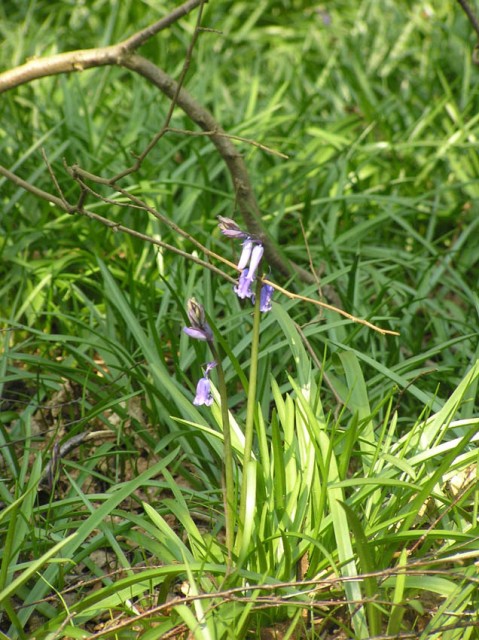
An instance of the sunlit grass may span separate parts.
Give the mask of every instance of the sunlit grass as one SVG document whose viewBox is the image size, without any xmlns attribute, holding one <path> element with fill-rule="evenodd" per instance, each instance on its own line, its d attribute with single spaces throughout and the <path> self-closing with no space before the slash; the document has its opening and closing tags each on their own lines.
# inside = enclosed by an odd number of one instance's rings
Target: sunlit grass
<svg viewBox="0 0 479 640">
<path fill-rule="evenodd" d="M 289 155 L 287 161 L 242 142 L 235 142 L 247 163 L 269 234 L 289 259 L 318 272 L 318 284 L 287 283 L 303 295 L 318 296 L 401 334 L 384 337 L 329 312 L 276 296 L 273 311 L 262 318 L 253 463 L 248 472 L 248 506 L 242 545 L 228 573 L 222 492 L 223 428 L 219 406 L 200 410 L 191 403 L 208 352 L 183 334 L 186 300 L 193 295 L 203 303 L 224 354 L 238 487 L 241 483 L 252 320 L 250 307 L 240 305 L 227 282 L 191 263 L 81 218 L 62 214 L 0 178 L 1 331 L 0 384 L 0 632 L 9 639 L 111 637 L 152 639 L 168 635 L 202 638 L 321 637 L 342 631 L 349 638 L 396 637 L 412 632 L 422 639 L 462 640 L 477 637 L 477 521 L 478 251 L 477 68 L 472 63 L 473 38 L 465 18 L 452 0 L 433 5 L 361 0 L 306 7 L 302 2 L 251 1 L 209 3 L 203 25 L 219 31 L 200 34 L 185 85 L 195 98 L 210 109 L 227 131 Z M 129 165 L 162 125 L 169 103 L 156 90 L 125 70 L 106 68 L 42 80 L 4 94 L 0 103 L 0 152 L 2 163 L 41 188 L 56 191 L 40 152 L 43 148 L 67 198 L 78 196 L 62 160 L 107 177 Z M 214 250 L 234 261 L 234 248 L 216 230 L 216 215 L 236 216 L 233 189 L 223 162 L 207 138 L 168 133 L 124 186 Z M 113 43 L 168 12 L 152 3 L 78 4 L 24 1 L 8 11 L 0 6 L 3 70 L 32 56 Z M 144 212 L 126 207 L 121 194 L 98 188 L 118 205 L 88 197 L 90 209 L 191 252 L 191 245 Z M 146 45 L 141 52 L 177 78 L 194 25 L 194 14 Z M 190 130 L 193 125 L 177 109 L 171 125 Z M 59 448 L 74 437 L 82 440 L 58 461 Z"/>
</svg>

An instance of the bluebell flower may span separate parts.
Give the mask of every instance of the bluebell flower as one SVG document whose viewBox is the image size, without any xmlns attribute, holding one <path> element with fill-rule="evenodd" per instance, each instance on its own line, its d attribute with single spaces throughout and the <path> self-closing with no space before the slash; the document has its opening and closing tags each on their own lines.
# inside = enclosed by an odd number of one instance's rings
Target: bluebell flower
<svg viewBox="0 0 479 640">
<path fill-rule="evenodd" d="M 268 284 L 264 284 L 261 289 L 260 296 L 260 312 L 269 312 L 272 308 L 272 297 L 274 290 L 272 286 Z"/>
<path fill-rule="evenodd" d="M 254 298 L 254 293 L 252 289 L 252 286 L 255 280 L 255 275 L 264 252 L 263 244 L 255 243 L 250 237 L 243 245 L 243 251 L 238 266 L 242 271 L 238 283 L 234 288 L 234 292 L 242 299 L 247 298 Z M 249 260 L 249 267 L 245 267 Z"/>
<path fill-rule="evenodd" d="M 206 365 L 205 374 L 198 382 L 196 390 L 196 394 L 194 399 L 193 404 L 197 406 L 203 405 L 210 406 L 213 402 L 213 397 L 211 391 L 211 383 L 208 377 L 210 370 L 215 367 L 217 363 L 214 360 Z"/>
<path fill-rule="evenodd" d="M 192 403 L 197 406 L 202 405 L 210 406 L 213 402 L 213 397 L 211 393 L 211 385 L 210 381 L 208 377 L 204 377 L 199 380 L 196 390 L 196 395 Z"/>
<path fill-rule="evenodd" d="M 262 259 L 264 252 L 264 248 L 262 244 L 259 240 L 244 232 L 240 228 L 232 219 L 218 216 L 219 222 L 219 227 L 222 233 L 228 237 L 243 239 L 242 250 L 237 266 L 241 273 L 237 285 L 234 286 L 234 291 L 240 299 L 251 298 L 254 300 L 254 294 L 252 288 L 256 276 L 256 272 Z M 265 289 L 261 298 L 263 310 L 268 311 L 271 309 L 272 286 L 271 290 Z"/>
<path fill-rule="evenodd" d="M 205 314 L 203 306 L 197 302 L 193 297 L 187 302 L 187 314 L 191 324 L 191 327 L 184 327 L 183 330 L 188 336 L 192 338 L 209 342 L 213 340 L 213 333 L 208 323 L 205 318 Z"/>
<path fill-rule="evenodd" d="M 245 268 L 242 272 L 239 278 L 238 284 L 234 286 L 234 291 L 240 299 L 251 298 L 253 295 L 253 291 L 251 290 L 251 286 L 254 280 L 249 277 L 249 269 Z"/>
<path fill-rule="evenodd" d="M 204 327 L 203 329 L 199 328 L 191 327 L 184 327 L 183 330 L 185 334 L 194 339 L 205 341 L 210 341 L 213 339 L 213 335 L 209 326 L 209 333 Z"/>
<path fill-rule="evenodd" d="M 247 238 L 243 243 L 242 247 L 242 251 L 237 267 L 241 270 L 245 269 L 248 264 L 250 260 L 253 249 L 253 242 L 251 238 Z"/>
<path fill-rule="evenodd" d="M 262 244 L 255 244 L 251 252 L 251 258 L 249 264 L 249 278 L 254 281 L 255 274 L 261 260 L 264 252 L 264 248 Z"/>
</svg>

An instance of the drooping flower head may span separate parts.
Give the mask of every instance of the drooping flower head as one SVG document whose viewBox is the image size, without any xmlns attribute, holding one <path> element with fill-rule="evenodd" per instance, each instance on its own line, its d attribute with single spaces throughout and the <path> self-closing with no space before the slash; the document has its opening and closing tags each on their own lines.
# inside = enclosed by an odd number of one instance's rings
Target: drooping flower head
<svg viewBox="0 0 479 640">
<path fill-rule="evenodd" d="M 269 312 L 272 308 L 272 297 L 274 290 L 273 286 L 268 284 L 264 284 L 261 289 L 260 296 L 260 312 Z"/>
<path fill-rule="evenodd" d="M 189 337 L 200 340 L 207 341 L 213 341 L 213 333 L 208 323 L 205 318 L 205 314 L 203 306 L 197 302 L 194 298 L 188 299 L 187 308 L 187 314 L 192 327 L 185 327 L 183 330 Z"/>
<path fill-rule="evenodd" d="M 233 289 L 234 291 L 240 299 L 250 298 L 254 295 L 251 287 L 254 279 L 249 278 L 249 269 L 245 268 L 242 272 L 239 278 L 238 283 Z"/>
<path fill-rule="evenodd" d="M 193 404 L 197 406 L 203 405 L 210 406 L 213 402 L 213 397 L 211 393 L 211 384 L 209 378 L 203 376 L 198 382 L 196 390 L 196 394 L 194 399 Z"/>
<path fill-rule="evenodd" d="M 197 406 L 203 405 L 210 406 L 213 402 L 213 397 L 211 391 L 211 383 L 208 376 L 210 370 L 215 367 L 217 363 L 213 361 L 208 363 L 205 370 L 205 375 L 198 381 L 196 390 L 196 394 L 194 399 L 193 404 Z"/>
</svg>

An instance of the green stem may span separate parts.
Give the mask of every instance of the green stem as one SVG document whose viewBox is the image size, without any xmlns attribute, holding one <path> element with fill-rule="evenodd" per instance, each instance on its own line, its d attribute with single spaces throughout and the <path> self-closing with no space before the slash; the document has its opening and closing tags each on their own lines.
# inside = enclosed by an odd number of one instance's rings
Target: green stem
<svg viewBox="0 0 479 640">
<path fill-rule="evenodd" d="M 234 543 L 236 491 L 235 493 L 234 467 L 233 452 L 231 434 L 231 428 L 229 419 L 227 390 L 222 361 L 213 343 L 211 341 L 209 344 L 213 357 L 217 364 L 216 369 L 218 377 L 218 388 L 221 400 L 221 412 L 223 432 L 224 449 L 223 482 L 225 517 L 226 541 L 226 546 L 228 554 L 228 569 L 231 569 Z"/>
<path fill-rule="evenodd" d="M 246 514 L 246 506 L 248 493 L 247 470 L 251 460 L 254 431 L 254 417 L 256 405 L 256 396 L 259 350 L 260 316 L 261 318 L 260 305 L 260 295 L 262 283 L 258 278 L 256 287 L 252 337 L 251 352 L 251 359 L 247 400 L 244 450 L 243 457 L 243 474 L 239 515 L 239 523 L 241 533 L 244 525 Z M 242 543 L 242 533 L 239 534 L 236 545 L 237 553 L 241 549 Z"/>
</svg>

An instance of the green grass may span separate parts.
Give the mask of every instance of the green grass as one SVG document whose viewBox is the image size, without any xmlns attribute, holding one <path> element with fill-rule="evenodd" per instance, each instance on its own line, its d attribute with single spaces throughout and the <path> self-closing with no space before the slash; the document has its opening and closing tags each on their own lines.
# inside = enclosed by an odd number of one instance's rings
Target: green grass
<svg viewBox="0 0 479 640">
<path fill-rule="evenodd" d="M 479 360 L 478 333 L 478 68 L 472 64 L 473 33 L 457 2 L 340 1 L 314 6 L 304 2 L 209 2 L 203 25 L 221 32 L 201 32 L 185 85 L 230 134 L 247 138 L 288 155 L 286 160 L 239 141 L 271 239 L 291 261 L 318 271 L 317 285 L 286 280 L 274 271 L 268 277 L 300 294 L 325 300 L 401 335 L 381 335 L 332 312 L 275 294 L 273 310 L 262 317 L 252 463 L 242 469 L 251 358 L 252 310 L 234 297 L 230 283 L 195 263 L 81 217 L 65 215 L 0 177 L 0 637 L 9 639 L 194 637 L 199 640 L 249 638 L 404 638 L 455 640 L 479 638 L 477 453 Z M 105 68 L 43 79 L 3 94 L 0 101 L 0 163 L 44 190 L 55 191 L 40 152 L 43 148 L 67 198 L 79 196 L 62 160 L 108 178 L 128 166 L 162 125 L 170 103 L 151 86 L 125 69 Z M 239 247 L 218 234 L 216 215 L 235 216 L 235 194 L 223 161 L 207 138 L 168 133 L 123 186 L 209 247 L 234 262 Z M 115 43 L 174 8 L 149 2 L 73 3 L 24 0 L 0 8 L 1 70 L 34 56 Z M 235 464 L 236 512 L 242 483 L 247 483 L 247 508 L 232 572 L 228 570 L 221 478 L 224 428 L 214 372 L 214 406 L 200 409 L 192 404 L 196 383 L 210 357 L 206 345 L 184 336 L 187 300 L 193 296 L 203 304 L 223 354 Z M 103 216 L 203 258 L 189 241 L 103 185 L 97 191 L 118 205 L 88 196 L 88 208 Z M 141 53 L 178 78 L 195 24 L 194 12 L 143 46 Z M 60 445 L 84 433 L 90 436 L 55 463 Z M 177 108 L 171 126 L 197 130 Z"/>
</svg>

